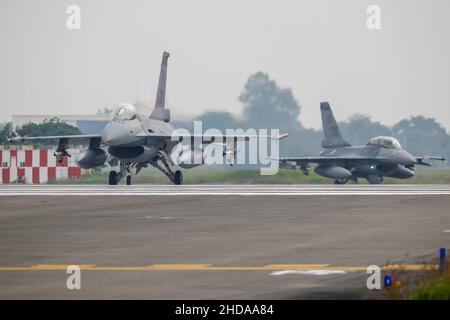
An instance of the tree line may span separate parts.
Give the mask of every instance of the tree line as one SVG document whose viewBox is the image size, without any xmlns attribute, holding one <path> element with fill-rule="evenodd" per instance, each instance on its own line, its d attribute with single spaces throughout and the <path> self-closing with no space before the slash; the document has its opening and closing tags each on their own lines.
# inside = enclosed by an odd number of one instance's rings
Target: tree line
<svg viewBox="0 0 450 320">
<path fill-rule="evenodd" d="M 292 155 L 317 155 L 320 151 L 322 137 L 322 131 L 303 127 L 301 120 L 301 106 L 295 98 L 290 88 L 282 88 L 264 72 L 257 72 L 249 77 L 239 98 L 243 107 L 241 115 L 237 116 L 227 111 L 207 111 L 193 119 L 203 121 L 203 129 L 216 128 L 221 130 L 241 128 L 245 129 L 252 128 L 280 129 L 280 131 L 289 133 L 289 138 L 280 143 L 280 154 L 285 156 Z M 355 145 L 367 143 L 374 136 L 384 135 L 396 137 L 403 147 L 415 155 L 436 155 L 450 157 L 450 136 L 436 119 L 417 116 L 402 120 L 392 126 L 387 126 L 373 120 L 367 115 L 356 114 L 339 123 L 342 134 L 346 140 Z M 11 123 L 0 124 L 0 144 L 7 144 L 6 138 L 17 134 L 25 136 L 74 134 L 80 134 L 81 130 L 55 118 L 40 124 L 29 123 L 17 128 L 13 128 Z M 192 128 L 192 122 L 174 122 L 175 127 Z M 109 108 L 98 111 L 103 113 L 110 112 Z"/>
<path fill-rule="evenodd" d="M 242 115 L 238 117 L 226 111 L 208 111 L 195 118 L 203 121 L 203 128 L 217 128 L 223 130 L 227 128 L 278 128 L 282 132 L 289 132 L 289 138 L 280 142 L 280 154 L 285 156 L 294 155 L 304 156 L 309 155 L 317 155 L 321 149 L 322 131 L 304 127 L 301 122 L 301 106 L 295 98 L 290 88 L 282 88 L 264 72 L 258 72 L 250 76 L 239 99 L 243 106 Z M 415 155 L 434 155 L 450 157 L 450 136 L 440 123 L 435 119 L 422 116 L 414 116 L 408 119 L 404 119 L 392 126 L 387 126 L 371 120 L 370 116 L 359 114 L 354 114 L 344 121 L 339 122 L 340 130 L 345 139 L 353 145 L 360 145 L 365 144 L 373 137 L 383 135 L 396 137 L 403 147 Z M 180 123 L 176 126 L 183 127 L 188 127 L 192 125 L 190 122 Z"/>
<path fill-rule="evenodd" d="M 66 135 L 74 135 L 81 134 L 81 132 L 78 128 L 56 118 L 46 119 L 41 124 L 31 123 L 31 122 L 19 127 L 13 128 L 12 122 L 5 123 L 0 126 L 0 144 L 8 144 L 7 139 L 18 135 L 21 136 L 43 136 Z M 47 145 L 54 144 L 54 141 L 42 141 L 42 144 Z"/>
</svg>

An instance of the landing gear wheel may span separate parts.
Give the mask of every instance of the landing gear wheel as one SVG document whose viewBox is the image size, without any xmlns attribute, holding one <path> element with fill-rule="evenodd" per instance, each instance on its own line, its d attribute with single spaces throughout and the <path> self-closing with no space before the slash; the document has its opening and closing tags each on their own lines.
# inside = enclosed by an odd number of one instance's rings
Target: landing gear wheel
<svg viewBox="0 0 450 320">
<path fill-rule="evenodd" d="M 127 175 L 126 180 L 126 185 L 131 185 L 132 183 L 132 179 L 131 175 Z"/>
<path fill-rule="evenodd" d="M 183 181 L 183 173 L 179 170 L 178 169 L 175 173 L 174 178 L 174 184 L 177 185 L 181 185 Z"/>
<path fill-rule="evenodd" d="M 370 184 L 381 184 L 383 181 L 383 177 L 381 176 L 369 175 L 371 176 L 367 176 L 366 179 L 369 183 Z"/>
<path fill-rule="evenodd" d="M 341 179 L 337 179 L 334 181 L 334 185 L 335 184 L 341 185 L 346 183 L 348 181 Z"/>
<path fill-rule="evenodd" d="M 111 171 L 109 174 L 109 185 L 117 185 L 118 183 L 117 176 L 117 172 L 115 171 Z"/>
</svg>

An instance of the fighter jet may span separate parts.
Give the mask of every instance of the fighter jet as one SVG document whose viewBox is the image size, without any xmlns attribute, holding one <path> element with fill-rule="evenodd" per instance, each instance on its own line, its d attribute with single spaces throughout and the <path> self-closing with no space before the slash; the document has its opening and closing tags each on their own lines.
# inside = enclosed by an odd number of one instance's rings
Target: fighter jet
<svg viewBox="0 0 450 320">
<path fill-rule="evenodd" d="M 119 104 L 113 112 L 112 119 L 105 127 L 101 134 L 85 135 L 76 135 L 29 137 L 15 137 L 8 140 L 11 142 L 45 140 L 53 139 L 59 141 L 55 154 L 58 161 L 62 163 L 64 156 L 69 156 L 68 149 L 69 144 L 87 144 L 88 148 L 77 156 L 76 161 L 78 166 L 85 169 L 94 168 L 109 163 L 113 168 L 118 167 L 119 171 L 111 170 L 109 174 L 109 185 L 117 185 L 121 178 L 125 176 L 127 185 L 132 184 L 132 177 L 138 173 L 141 169 L 150 165 L 158 169 L 166 175 L 174 184 L 179 185 L 183 183 L 183 175 L 180 170 L 172 171 L 175 164 L 170 155 L 174 148 L 185 139 L 189 139 L 191 147 L 182 151 L 179 155 L 177 164 L 183 168 L 189 169 L 205 163 L 206 155 L 202 146 L 211 143 L 223 145 L 223 155 L 228 159 L 235 154 L 234 149 L 230 149 L 230 139 L 235 142 L 239 139 L 247 141 L 252 138 L 260 138 L 264 136 L 238 135 L 221 135 L 222 141 L 216 141 L 217 136 L 182 134 L 178 133 L 170 123 L 170 111 L 165 108 L 165 102 L 167 71 L 169 52 L 163 52 L 158 87 L 154 109 L 149 116 L 138 114 L 134 105 L 127 103 Z M 287 137 L 286 133 L 277 137 L 270 137 L 277 140 Z M 195 142 L 200 139 L 200 143 Z"/>
<path fill-rule="evenodd" d="M 320 105 L 324 137 L 322 144 L 323 150 L 318 157 L 289 157 L 277 158 L 280 162 L 280 168 L 301 169 L 306 176 L 311 169 L 310 163 L 316 164 L 314 171 L 319 175 L 329 178 L 334 179 L 335 184 L 345 184 L 350 180 L 357 182 L 357 178 L 364 178 L 371 184 L 379 184 L 383 182 L 383 177 L 388 177 L 402 179 L 407 179 L 413 177 L 416 165 L 432 166 L 427 160 L 434 160 L 447 161 L 442 157 L 432 157 L 434 156 L 420 157 L 414 156 L 402 148 L 398 140 L 392 137 L 380 136 L 372 138 L 366 145 L 360 146 L 351 146 L 341 135 L 340 131 L 328 102 L 322 102 Z"/>
</svg>

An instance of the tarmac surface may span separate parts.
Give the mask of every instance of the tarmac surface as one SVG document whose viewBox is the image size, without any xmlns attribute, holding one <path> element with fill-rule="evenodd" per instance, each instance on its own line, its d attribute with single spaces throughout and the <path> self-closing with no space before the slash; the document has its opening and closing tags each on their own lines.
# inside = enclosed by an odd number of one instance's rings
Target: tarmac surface
<svg viewBox="0 0 450 320">
<path fill-rule="evenodd" d="M 383 292 L 367 290 L 367 266 L 375 264 L 384 267 L 383 274 L 389 273 L 392 269 L 405 268 L 414 272 L 423 268 L 422 264 L 437 256 L 440 247 L 450 247 L 450 186 L 442 185 L 319 185 L 163 186 L 146 185 L 126 186 L 59 185 L 24 186 L 0 185 L 0 299 L 47 299 L 51 298 L 76 299 L 130 298 L 137 299 L 274 299 L 354 298 L 371 299 L 384 298 Z M 67 290 L 67 265 L 78 265 L 81 269 L 81 290 Z"/>
</svg>

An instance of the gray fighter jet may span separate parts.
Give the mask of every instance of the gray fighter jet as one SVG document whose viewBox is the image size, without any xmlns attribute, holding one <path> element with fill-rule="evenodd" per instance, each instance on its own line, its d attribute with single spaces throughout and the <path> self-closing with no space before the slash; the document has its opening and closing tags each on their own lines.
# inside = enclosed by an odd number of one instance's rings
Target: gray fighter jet
<svg viewBox="0 0 450 320">
<path fill-rule="evenodd" d="M 322 145 L 323 150 L 318 157 L 289 157 L 277 158 L 280 162 L 280 168 L 301 169 L 306 176 L 311 169 L 310 164 L 316 164 L 314 170 L 317 174 L 334 180 L 336 184 L 344 184 L 350 180 L 357 182 L 357 178 L 364 178 L 371 184 L 378 184 L 382 183 L 384 177 L 389 177 L 401 179 L 407 179 L 414 176 L 415 165 L 432 166 L 427 160 L 436 160 L 445 161 L 445 158 L 429 156 L 425 157 L 417 157 L 412 155 L 401 147 L 396 138 L 381 136 L 373 138 L 364 146 L 352 146 L 342 137 L 338 126 L 331 110 L 329 103 L 323 101 L 320 105 L 324 135 L 324 139 Z"/>
<path fill-rule="evenodd" d="M 218 142 L 217 136 L 178 134 L 170 123 L 170 111 L 165 108 L 165 96 L 166 90 L 167 68 L 169 53 L 163 52 L 162 61 L 155 105 L 150 116 L 138 114 L 135 107 L 131 104 L 125 103 L 118 105 L 113 112 L 112 120 L 106 125 L 101 134 L 85 135 L 50 136 L 32 137 L 15 137 L 8 140 L 11 142 L 44 140 L 53 139 L 59 141 L 55 154 L 57 159 L 60 163 L 65 156 L 70 156 L 67 151 L 69 144 L 87 144 L 88 148 L 77 156 L 76 162 L 79 167 L 86 169 L 102 166 L 107 162 L 113 167 L 120 167 L 119 171 L 111 170 L 109 174 L 109 185 L 116 185 L 124 175 L 128 186 L 132 183 L 132 177 L 149 164 L 163 172 L 174 184 L 182 184 L 183 176 L 180 170 L 173 171 L 171 167 L 175 165 L 170 155 L 174 147 L 186 139 L 186 143 L 190 143 L 190 147 L 179 154 L 178 163 L 180 167 L 188 169 L 205 163 L 205 153 L 202 145 L 212 143 L 220 144 L 223 148 L 223 155 L 228 159 L 236 153 L 235 147 L 230 149 L 230 139 L 234 142 L 239 139 L 247 141 L 252 138 L 259 138 L 264 136 L 238 135 L 223 135 L 218 138 L 223 140 Z M 288 136 L 285 134 L 271 138 L 278 140 Z"/>
</svg>

